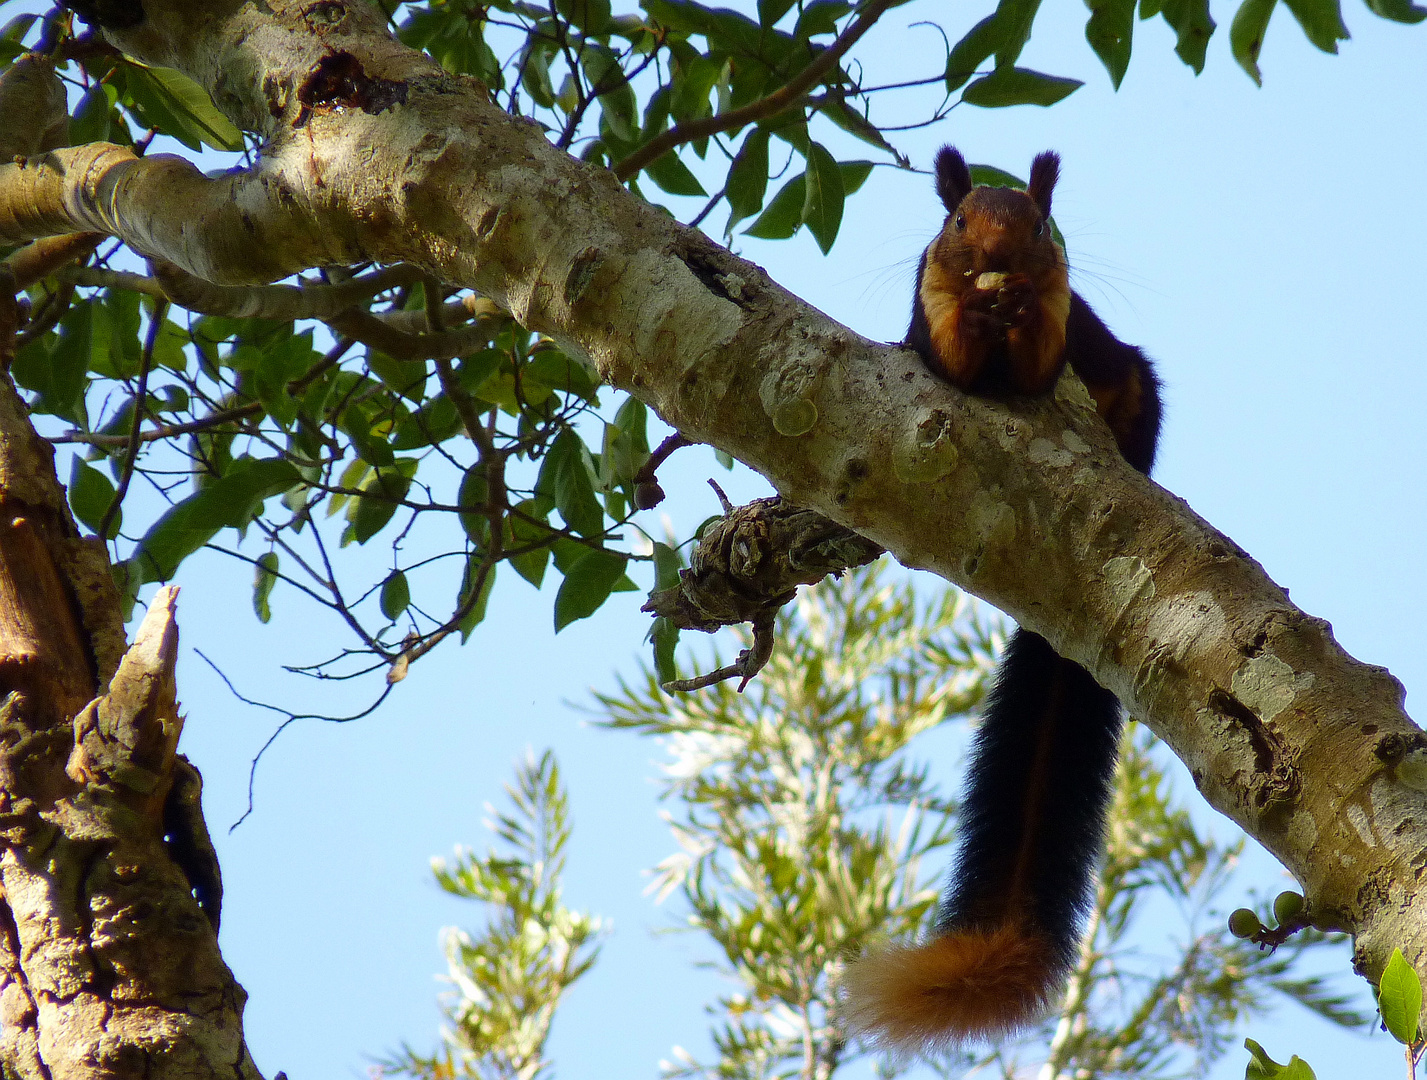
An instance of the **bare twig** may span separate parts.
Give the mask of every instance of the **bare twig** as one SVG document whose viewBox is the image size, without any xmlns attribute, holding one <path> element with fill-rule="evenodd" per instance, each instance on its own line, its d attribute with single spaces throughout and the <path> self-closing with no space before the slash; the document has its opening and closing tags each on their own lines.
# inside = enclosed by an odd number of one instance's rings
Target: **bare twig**
<svg viewBox="0 0 1427 1080">
<path fill-rule="evenodd" d="M 690 692 L 734 678 L 740 678 L 738 692 L 742 693 L 750 680 L 763 669 L 771 658 L 776 639 L 774 633 L 775 619 L 770 617 L 753 624 L 754 639 L 751 647 L 741 651 L 735 662 L 703 675 L 688 679 L 674 680 L 660 685 L 667 693 Z"/>
<path fill-rule="evenodd" d="M 692 441 L 679 432 L 675 432 L 663 441 L 634 476 L 635 492 L 634 500 L 637 508 L 641 510 L 651 509 L 664 500 L 665 494 L 656 477 L 657 470 L 672 453 L 683 447 L 692 445 Z"/>
<path fill-rule="evenodd" d="M 252 814 L 254 807 L 254 788 L 256 769 L 262 757 L 287 727 L 300 720 L 313 719 L 331 723 L 349 723 L 372 714 L 384 701 L 390 692 L 391 686 L 385 686 L 379 696 L 364 709 L 356 713 L 343 716 L 305 713 L 294 713 L 274 705 L 249 698 L 238 692 L 224 672 L 200 650 L 195 650 L 196 654 L 210 666 L 237 699 L 248 705 L 268 710 L 283 715 L 284 719 L 268 738 L 251 761 L 248 781 L 247 806 L 244 812 L 229 828 L 230 833 Z"/>
</svg>

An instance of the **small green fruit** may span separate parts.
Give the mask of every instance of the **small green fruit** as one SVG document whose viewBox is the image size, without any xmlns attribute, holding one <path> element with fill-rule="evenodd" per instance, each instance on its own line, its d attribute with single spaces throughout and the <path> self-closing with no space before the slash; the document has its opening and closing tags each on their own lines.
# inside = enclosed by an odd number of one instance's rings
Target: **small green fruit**
<svg viewBox="0 0 1427 1080">
<path fill-rule="evenodd" d="M 1228 923 L 1231 934 L 1237 938 L 1244 939 L 1250 938 L 1262 929 L 1262 925 L 1258 917 L 1250 908 L 1240 908 L 1231 913 Z"/>
<path fill-rule="evenodd" d="M 1273 906 L 1274 917 L 1280 925 L 1290 923 L 1300 916 L 1304 908 L 1304 897 L 1299 893 L 1292 891 L 1283 891 L 1275 898 Z"/>
</svg>

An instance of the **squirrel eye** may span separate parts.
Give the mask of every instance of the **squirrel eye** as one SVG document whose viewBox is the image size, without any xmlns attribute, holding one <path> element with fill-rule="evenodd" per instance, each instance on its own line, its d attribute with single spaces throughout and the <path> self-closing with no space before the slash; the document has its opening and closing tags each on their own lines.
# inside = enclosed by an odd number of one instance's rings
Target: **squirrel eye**
<svg viewBox="0 0 1427 1080">
<path fill-rule="evenodd" d="M 1044 234 L 1046 226 L 1046 222 L 1044 218 L 1038 218 L 1033 230 L 1036 237 L 1040 237 Z"/>
<path fill-rule="evenodd" d="M 964 213 L 957 213 L 954 219 L 954 225 L 959 230 L 964 230 L 966 223 L 966 219 Z"/>
</svg>

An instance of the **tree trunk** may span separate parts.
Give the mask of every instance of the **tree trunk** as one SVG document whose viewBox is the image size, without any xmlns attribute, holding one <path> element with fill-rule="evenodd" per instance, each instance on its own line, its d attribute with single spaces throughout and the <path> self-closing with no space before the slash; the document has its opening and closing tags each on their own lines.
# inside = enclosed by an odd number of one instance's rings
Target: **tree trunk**
<svg viewBox="0 0 1427 1080">
<path fill-rule="evenodd" d="M 174 752 L 182 725 L 173 681 L 177 641 L 174 586 L 159 590 L 131 648 L 125 653 L 120 602 L 101 543 L 79 538 L 55 474 L 52 448 L 36 435 L 9 380 L 0 378 L 0 782 L 0 1070 L 8 1077 L 54 1080 L 72 1077 L 257 1077 L 242 1040 L 241 1013 L 245 995 L 221 959 L 216 938 L 219 896 L 216 863 L 197 809 L 197 772 Z"/>
</svg>

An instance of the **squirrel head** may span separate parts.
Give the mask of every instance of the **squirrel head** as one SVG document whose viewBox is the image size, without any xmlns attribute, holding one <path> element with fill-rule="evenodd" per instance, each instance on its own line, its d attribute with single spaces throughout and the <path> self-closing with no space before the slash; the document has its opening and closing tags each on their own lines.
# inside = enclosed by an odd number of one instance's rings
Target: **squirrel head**
<svg viewBox="0 0 1427 1080">
<path fill-rule="evenodd" d="M 935 160 L 936 190 L 948 213 L 943 229 L 929 250 L 929 256 L 939 261 L 953 275 L 972 281 L 985 271 L 1024 275 L 1036 280 L 1049 273 L 1064 273 L 1063 257 L 1052 237 L 1049 220 L 1053 190 L 1058 177 L 1060 157 L 1052 151 L 1043 152 L 1034 159 L 1026 192 L 1004 187 L 973 186 L 969 168 L 961 154 L 951 146 L 943 146 Z"/>
</svg>

